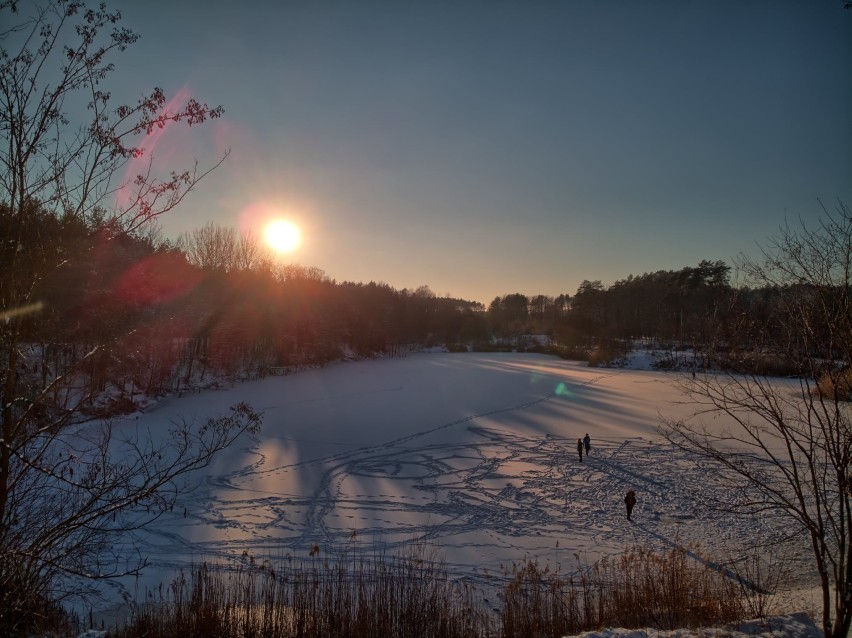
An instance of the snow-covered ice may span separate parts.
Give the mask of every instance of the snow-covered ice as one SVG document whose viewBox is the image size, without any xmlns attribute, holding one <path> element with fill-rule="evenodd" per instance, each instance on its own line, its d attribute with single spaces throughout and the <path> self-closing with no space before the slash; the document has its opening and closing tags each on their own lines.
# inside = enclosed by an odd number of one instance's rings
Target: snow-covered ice
<svg viewBox="0 0 852 638">
<path fill-rule="evenodd" d="M 166 428 L 171 420 L 212 416 L 243 400 L 264 413 L 262 432 L 226 451 L 209 467 L 194 476 L 194 490 L 154 526 L 128 539 L 128 544 L 149 557 L 151 564 L 129 593 L 141 598 L 145 589 L 169 580 L 176 568 L 206 560 L 231 559 L 247 552 L 259 560 L 306 556 L 313 546 L 329 557 L 356 548 L 366 553 L 389 552 L 411 542 L 424 542 L 440 550 L 452 575 L 477 579 L 529 557 L 569 572 L 639 543 L 664 551 L 676 546 L 688 546 L 698 561 L 709 555 L 718 567 L 740 556 L 750 542 L 780 539 L 789 533 L 788 523 L 773 516 L 738 521 L 701 505 L 720 495 L 714 467 L 669 447 L 657 432 L 660 415 L 680 419 L 692 415 L 672 381 L 677 373 L 596 368 L 543 355 L 427 353 L 400 358 L 349 362 L 288 376 L 276 376 L 161 402 L 142 414 L 127 417 L 124 427 Z M 783 556 L 801 582 L 807 582 L 808 552 L 803 539 Z M 631 523 L 626 521 L 622 497 L 631 488 L 639 499 Z M 590 434 L 592 453 L 580 463 L 577 452 L 577 439 Z"/>
</svg>

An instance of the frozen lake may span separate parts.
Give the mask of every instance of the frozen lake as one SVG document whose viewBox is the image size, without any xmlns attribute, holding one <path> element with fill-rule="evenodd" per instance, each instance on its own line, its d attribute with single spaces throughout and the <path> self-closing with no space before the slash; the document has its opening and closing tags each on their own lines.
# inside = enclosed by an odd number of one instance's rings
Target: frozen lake
<svg viewBox="0 0 852 638">
<path fill-rule="evenodd" d="M 670 447 L 657 432 L 660 416 L 683 418 L 692 413 L 673 383 L 676 374 L 640 370 L 598 369 L 541 354 L 412 354 L 405 358 L 350 362 L 164 401 L 138 417 L 138 425 L 163 428 L 173 419 L 212 416 L 243 400 L 265 414 L 261 433 L 224 452 L 211 466 L 193 477 L 194 487 L 166 517 L 128 541 L 153 563 L 134 587 L 153 586 L 170 578 L 175 568 L 206 560 L 229 560 L 246 552 L 258 559 L 305 558 L 317 546 L 321 556 L 335 557 L 354 550 L 370 554 L 425 541 L 444 558 L 451 574 L 475 578 L 528 557 L 568 571 L 639 543 L 665 551 L 677 544 L 697 547 L 720 563 L 739 556 L 748 543 L 783 537 L 786 523 L 773 518 L 734 520 L 702 505 L 720 495 L 715 470 Z M 628 488 L 636 491 L 638 502 L 631 524 L 626 521 L 623 499 Z M 591 454 L 580 463 L 576 440 L 588 433 L 592 441 Z M 797 550 L 786 561 L 807 560 L 807 553 Z"/>
</svg>

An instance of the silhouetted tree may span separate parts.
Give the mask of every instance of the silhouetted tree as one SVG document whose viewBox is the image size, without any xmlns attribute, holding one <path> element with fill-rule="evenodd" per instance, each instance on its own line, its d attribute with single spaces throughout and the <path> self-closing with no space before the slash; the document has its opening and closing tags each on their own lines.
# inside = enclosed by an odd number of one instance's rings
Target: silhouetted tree
<svg viewBox="0 0 852 638">
<path fill-rule="evenodd" d="M 259 418 L 246 406 L 239 406 L 229 415 L 205 424 L 175 423 L 174 436 L 161 445 L 146 440 L 125 440 L 120 460 L 112 455 L 118 445 L 107 423 L 71 428 L 89 399 L 91 388 L 78 383 L 80 375 L 94 376 L 111 361 L 109 353 L 117 342 L 116 307 L 81 319 L 98 323 L 98 334 L 89 335 L 93 347 L 79 358 L 72 352 L 65 370 L 39 370 L 33 365 L 49 346 L 25 341 L 36 332 L 47 284 L 65 267 L 84 274 L 86 262 L 121 263 L 137 246 L 127 236 L 179 204 L 209 171 L 190 170 L 159 175 L 145 147 L 145 136 L 175 122 L 198 124 L 223 112 L 191 99 L 175 109 L 157 88 L 134 104 L 115 105 L 106 87 L 115 55 L 132 45 L 139 36 L 119 24 L 120 14 L 72 0 L 46 0 L 40 3 L 0 2 L 0 166 L 0 311 L 0 520 L 0 633 L 17 636 L 36 629 L 39 601 L 53 600 L 76 589 L 66 585 L 67 577 L 107 577 L 136 570 L 143 564 L 109 552 L 114 536 L 154 520 L 174 501 L 175 478 L 207 461 L 243 431 L 256 427 Z M 127 309 L 138 308 L 139 297 L 132 298 Z M 97 297 L 106 288 L 88 290 Z M 122 176 L 132 166 L 130 178 Z"/>
<path fill-rule="evenodd" d="M 849 370 L 852 365 L 852 269 L 852 212 L 841 202 L 835 212 L 826 211 L 819 227 L 796 230 L 786 225 L 758 261 L 743 257 L 739 265 L 747 282 L 771 304 L 773 318 L 768 324 L 750 308 L 735 315 L 744 319 L 735 326 L 749 346 L 741 373 L 702 375 L 685 381 L 684 388 L 698 407 L 697 414 L 722 411 L 738 425 L 727 432 L 707 427 L 698 419 L 664 423 L 664 434 L 675 445 L 716 461 L 726 469 L 723 478 L 744 495 L 733 508 L 748 515 L 767 510 L 777 511 L 791 520 L 809 539 L 814 563 L 822 585 L 822 622 L 825 635 L 834 638 L 848 637 L 852 620 L 852 494 L 848 486 L 852 447 Z M 766 375 L 765 357 L 782 362 L 794 371 L 799 383 L 795 389 L 775 382 Z"/>
</svg>

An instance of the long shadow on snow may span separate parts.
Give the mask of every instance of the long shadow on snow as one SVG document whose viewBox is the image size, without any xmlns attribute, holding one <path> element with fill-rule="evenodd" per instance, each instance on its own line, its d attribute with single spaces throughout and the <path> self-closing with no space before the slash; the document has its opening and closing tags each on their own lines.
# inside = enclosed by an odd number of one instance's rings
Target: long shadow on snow
<svg viewBox="0 0 852 638">
<path fill-rule="evenodd" d="M 672 548 L 682 551 L 689 557 L 722 574 L 733 581 L 738 583 L 750 590 L 756 593 L 765 594 L 772 593 L 749 579 L 748 579 L 713 561 L 707 559 L 686 548 L 682 545 L 656 532 L 641 524 L 634 523 L 635 526 L 642 530 L 647 534 L 661 541 Z"/>
</svg>

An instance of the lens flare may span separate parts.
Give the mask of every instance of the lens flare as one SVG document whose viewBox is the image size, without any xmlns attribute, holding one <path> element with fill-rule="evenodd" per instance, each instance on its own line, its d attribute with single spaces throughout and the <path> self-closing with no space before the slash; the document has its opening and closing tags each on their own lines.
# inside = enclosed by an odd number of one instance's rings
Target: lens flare
<svg viewBox="0 0 852 638">
<path fill-rule="evenodd" d="M 573 397 L 574 395 L 572 391 L 568 388 L 564 382 L 560 382 L 555 389 L 554 392 L 557 396 L 564 396 Z"/>
</svg>

